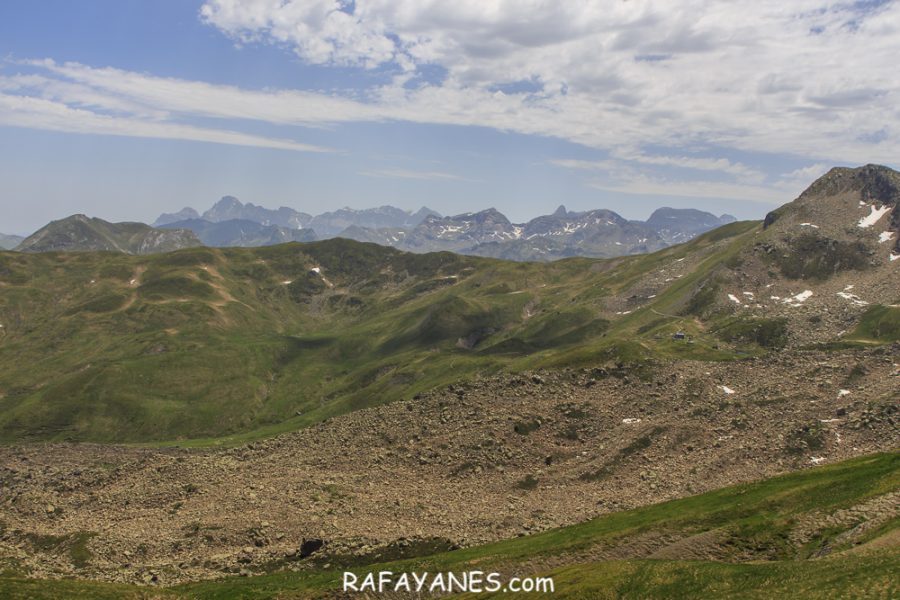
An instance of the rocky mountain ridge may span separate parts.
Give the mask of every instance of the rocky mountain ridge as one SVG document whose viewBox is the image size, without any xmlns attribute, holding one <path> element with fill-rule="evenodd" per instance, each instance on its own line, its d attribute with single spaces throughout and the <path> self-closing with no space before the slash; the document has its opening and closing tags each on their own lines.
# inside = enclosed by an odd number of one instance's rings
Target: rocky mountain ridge
<svg viewBox="0 0 900 600">
<path fill-rule="evenodd" d="M 215 222 L 199 219 L 190 219 L 161 225 L 161 229 L 180 229 L 193 231 L 204 245 L 216 247 L 230 247 L 234 246 L 247 247 L 265 246 L 291 242 L 308 242 L 317 240 L 315 232 L 310 228 L 297 229 L 273 225 L 264 225 L 252 220 L 240 219 L 232 219 Z"/>
<path fill-rule="evenodd" d="M 179 221 L 183 221 L 201 218 L 200 214 L 194 209 L 189 207 L 185 207 L 179 211 L 172 213 L 162 213 L 151 226 L 156 227 L 160 227 L 174 223 Z"/>
<path fill-rule="evenodd" d="M 735 221 L 729 215 L 718 217 L 698 210 L 662 208 L 656 211 L 647 222 L 626 220 L 612 211 L 602 209 L 571 213 L 561 206 L 552 214 L 537 217 L 525 223 L 515 224 L 495 209 L 444 217 L 425 206 L 414 213 L 388 206 L 362 210 L 345 208 L 313 216 L 284 207 L 273 211 L 226 195 L 202 215 L 189 206 L 175 213 L 163 213 L 153 224 L 154 229 L 191 231 L 203 245 L 218 247 L 256 247 L 296 241 L 304 242 L 339 237 L 420 253 L 443 251 L 520 261 L 544 261 L 576 256 L 607 257 L 646 253 L 689 240 L 701 233 Z M 19 245 L 23 240 L 10 235 L 4 242 L 8 248 L 32 252 L 44 249 L 89 250 L 117 250 L 121 243 L 98 241 L 93 234 L 73 234 L 64 242 L 50 243 L 43 228 L 39 233 L 44 242 Z M 166 240 L 147 244 L 143 250 L 122 250 L 127 252 L 166 251 L 197 244 L 190 239 L 169 243 L 174 234 L 161 234 Z M 82 227 L 64 220 L 47 225 L 52 230 Z M 112 223 L 102 226 L 109 231 Z"/>
<path fill-rule="evenodd" d="M 283 207 L 273 210 L 249 203 L 244 204 L 233 196 L 225 196 L 212 207 L 200 216 L 204 220 L 216 223 L 231 220 L 245 220 L 254 221 L 267 226 L 273 225 L 287 228 L 300 229 L 311 221 L 312 216 L 287 207 Z"/>
<path fill-rule="evenodd" d="M 425 206 L 413 213 L 389 206 L 363 210 L 346 208 L 311 216 L 284 208 L 272 211 L 226 196 L 202 215 L 203 220 L 221 223 L 231 220 L 253 221 L 268 226 L 275 224 L 286 228 L 301 227 L 314 230 L 316 239 L 339 237 L 389 246 L 413 252 L 451 251 L 466 254 L 516 260 L 542 261 L 574 256 L 609 257 L 650 252 L 691 239 L 697 235 L 736 220 L 727 214 L 720 217 L 699 210 L 663 208 L 653 213 L 647 222 L 629 221 L 612 211 L 602 209 L 571 213 L 562 205 L 552 214 L 537 217 L 525 223 L 515 224 L 494 208 L 451 216 L 443 216 Z M 161 215 L 156 225 L 189 227 L 202 238 L 213 239 L 207 232 L 211 229 L 194 219 L 174 219 L 178 215 L 197 214 L 193 209 L 185 209 L 179 213 Z M 251 242 L 246 238 L 217 235 L 212 246 L 247 246 L 264 244 Z"/>
<path fill-rule="evenodd" d="M 731 215 L 724 214 L 717 218 L 710 213 L 694 209 L 675 209 L 664 207 L 654 211 L 645 223 L 655 230 L 666 243 L 670 245 L 679 243 L 689 240 L 694 236 L 728 223 L 735 222 L 737 219 Z"/>
<path fill-rule="evenodd" d="M 375 230 L 386 228 L 393 228 L 407 230 L 413 229 L 428 217 L 441 216 L 437 212 L 423 206 L 416 212 L 405 211 L 391 206 L 383 206 L 375 208 L 359 210 L 347 208 L 340 209 L 323 213 L 312 218 L 307 226 L 312 229 L 322 238 L 341 236 L 346 237 L 341 233 L 350 228 L 361 228 Z"/>
</svg>

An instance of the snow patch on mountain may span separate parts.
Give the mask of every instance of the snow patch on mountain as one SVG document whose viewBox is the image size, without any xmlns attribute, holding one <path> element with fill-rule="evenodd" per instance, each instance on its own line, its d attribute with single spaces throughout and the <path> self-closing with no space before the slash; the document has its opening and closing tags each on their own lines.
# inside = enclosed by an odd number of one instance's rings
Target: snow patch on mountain
<svg viewBox="0 0 900 600">
<path fill-rule="evenodd" d="M 878 208 L 874 205 L 870 205 L 871 212 L 868 216 L 861 218 L 858 222 L 858 227 L 863 228 L 869 228 L 875 224 L 886 214 L 891 211 L 892 206 L 884 205 Z"/>
</svg>

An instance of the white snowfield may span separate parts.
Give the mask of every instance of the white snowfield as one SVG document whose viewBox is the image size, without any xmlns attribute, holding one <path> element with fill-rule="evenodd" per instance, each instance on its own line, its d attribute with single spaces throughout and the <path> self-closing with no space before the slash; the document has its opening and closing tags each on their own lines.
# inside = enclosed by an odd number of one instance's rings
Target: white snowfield
<svg viewBox="0 0 900 600">
<path fill-rule="evenodd" d="M 799 306 L 808 299 L 813 296 L 813 292 L 810 290 L 806 290 L 788 298 L 782 299 L 782 303 L 795 307 Z"/>
<path fill-rule="evenodd" d="M 740 300 L 733 294 L 728 294 L 729 299 L 733 302 L 740 305 L 741 304 L 742 304 Z"/>
<path fill-rule="evenodd" d="M 883 243 L 889 241 L 894 238 L 894 233 L 889 231 L 885 231 L 887 232 L 882 232 L 879 236 L 879 243 Z"/>
<path fill-rule="evenodd" d="M 855 285 L 847 285 L 842 292 L 837 292 L 837 295 L 840 297 L 850 301 L 854 304 L 860 306 L 865 306 L 869 304 L 869 303 L 863 300 L 857 295 L 849 292 L 854 289 Z"/>
<path fill-rule="evenodd" d="M 893 252 L 890 256 L 890 261 L 892 262 L 896 260 L 900 259 L 900 254 L 893 254 Z"/>
<path fill-rule="evenodd" d="M 625 424 L 633 424 L 642 422 L 640 418 L 625 418 L 621 421 Z"/>
<path fill-rule="evenodd" d="M 719 386 L 718 386 L 726 395 L 730 395 L 735 393 L 735 390 L 732 389 L 727 386 L 723 385 Z"/>
<path fill-rule="evenodd" d="M 885 205 L 879 208 L 873 205 L 870 206 L 871 211 L 869 215 L 859 220 L 858 225 L 861 228 L 868 228 L 872 226 L 876 223 L 886 214 L 892 210 L 890 206 Z"/>
</svg>

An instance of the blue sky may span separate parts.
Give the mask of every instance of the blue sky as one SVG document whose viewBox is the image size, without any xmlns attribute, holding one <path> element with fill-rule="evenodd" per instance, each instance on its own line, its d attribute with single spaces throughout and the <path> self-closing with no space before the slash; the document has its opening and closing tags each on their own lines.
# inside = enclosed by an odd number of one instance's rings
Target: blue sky
<svg viewBox="0 0 900 600">
<path fill-rule="evenodd" d="M 81 212 L 111 220 L 153 220 L 159 213 L 191 206 L 203 210 L 224 194 L 271 207 L 283 205 L 314 213 L 346 206 L 365 208 L 387 203 L 413 210 L 424 204 L 448 215 L 494 206 L 518 222 L 565 205 L 572 210 L 610 208 L 629 218 L 645 218 L 658 206 L 693 207 L 752 219 L 791 199 L 830 166 L 873 162 L 897 166 L 900 120 L 895 56 L 900 55 L 900 7 L 897 2 L 743 1 L 727 3 L 692 0 L 677 3 L 592 1 L 462 0 L 453 3 L 404 0 L 93 0 L 89 2 L 5 0 L 0 6 L 0 232 L 28 233 L 50 220 Z"/>
</svg>

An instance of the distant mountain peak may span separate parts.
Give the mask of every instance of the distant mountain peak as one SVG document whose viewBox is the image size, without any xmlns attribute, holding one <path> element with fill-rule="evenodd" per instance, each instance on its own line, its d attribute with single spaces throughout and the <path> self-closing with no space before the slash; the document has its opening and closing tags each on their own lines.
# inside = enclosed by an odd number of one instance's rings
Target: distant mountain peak
<svg viewBox="0 0 900 600">
<path fill-rule="evenodd" d="M 736 219 L 730 215 L 723 215 L 719 217 L 707 212 L 690 208 L 685 209 L 668 207 L 662 207 L 655 210 L 647 220 L 646 224 L 658 232 L 667 244 L 682 243 L 704 232 L 735 221 Z"/>
<path fill-rule="evenodd" d="M 9 250 L 14 248 L 20 244 L 24 240 L 24 236 L 13 235 L 0 233 L 0 250 Z"/>
<path fill-rule="evenodd" d="M 772 227 L 788 237 L 795 234 L 795 228 L 804 227 L 809 235 L 814 234 L 831 243 L 857 243 L 859 235 L 878 245 L 879 250 L 871 250 L 876 256 L 882 247 L 892 248 L 893 252 L 900 252 L 900 236 L 895 235 L 900 231 L 900 172 L 881 165 L 868 164 L 857 168 L 834 167 L 815 181 L 792 202 L 784 205 L 766 215 L 764 222 L 764 230 Z M 891 240 L 891 245 L 879 246 Z M 848 237 L 848 231 L 857 234 Z"/>
<path fill-rule="evenodd" d="M 429 216 L 433 215 L 439 217 L 442 215 L 436 211 L 425 206 L 423 206 L 411 216 L 416 219 L 420 222 Z"/>
<path fill-rule="evenodd" d="M 154 227 L 158 227 L 172 223 L 177 222 L 194 219 L 199 219 L 200 217 L 199 213 L 194 208 L 186 207 L 175 213 L 162 213 L 152 225 Z"/>
<path fill-rule="evenodd" d="M 24 240 L 16 249 L 23 252 L 68 251 L 113 251 L 131 254 L 149 254 L 202 245 L 199 239 L 190 231 L 183 229 L 157 229 L 142 223 L 127 222 L 113 223 L 97 218 L 90 218 L 83 214 L 76 214 L 69 217 L 51 222 Z"/>
<path fill-rule="evenodd" d="M 202 219 L 216 223 L 234 220 L 244 220 L 253 221 L 266 226 L 273 225 L 293 229 L 300 229 L 306 227 L 312 217 L 307 214 L 289 208 L 283 207 L 274 210 L 255 205 L 251 203 L 243 203 L 234 196 L 224 196 L 208 210 L 202 214 Z"/>
<path fill-rule="evenodd" d="M 568 216 L 568 212 L 565 206 L 561 204 L 552 215 L 552 216 L 560 218 L 564 218 Z"/>
<path fill-rule="evenodd" d="M 226 195 L 214 204 L 214 207 L 242 207 L 243 203 L 236 197 L 228 195 Z"/>
</svg>

